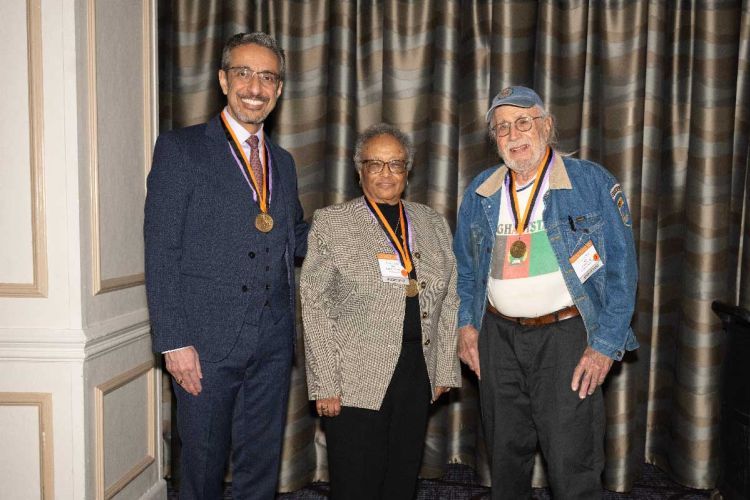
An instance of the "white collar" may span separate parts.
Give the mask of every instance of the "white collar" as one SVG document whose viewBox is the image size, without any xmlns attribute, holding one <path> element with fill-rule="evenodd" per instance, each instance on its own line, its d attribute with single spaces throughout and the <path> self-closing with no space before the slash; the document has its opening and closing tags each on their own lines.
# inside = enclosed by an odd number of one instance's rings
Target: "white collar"
<svg viewBox="0 0 750 500">
<path fill-rule="evenodd" d="M 261 124 L 259 130 L 254 134 L 252 134 L 233 117 L 229 112 L 228 107 L 225 107 L 222 112 L 239 143 L 244 145 L 251 135 L 256 135 L 259 139 L 259 144 L 263 144 L 264 140 L 264 131 L 263 124 Z"/>
</svg>

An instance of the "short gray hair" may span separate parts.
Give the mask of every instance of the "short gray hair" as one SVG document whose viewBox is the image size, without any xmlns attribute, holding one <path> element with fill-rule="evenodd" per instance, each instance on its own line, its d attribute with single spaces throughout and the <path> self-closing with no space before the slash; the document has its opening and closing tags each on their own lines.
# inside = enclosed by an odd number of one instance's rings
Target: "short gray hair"
<svg viewBox="0 0 750 500">
<path fill-rule="evenodd" d="M 279 75 L 282 82 L 285 78 L 286 68 L 285 54 L 273 37 L 263 32 L 254 32 L 252 33 L 238 33 L 234 35 L 226 41 L 222 51 L 221 65 L 221 69 L 225 71 L 229 69 L 230 61 L 230 54 L 233 49 L 241 46 L 253 44 L 266 48 L 274 52 L 278 59 L 279 63 Z"/>
<path fill-rule="evenodd" d="M 556 146 L 558 138 L 558 132 L 555 117 L 545 109 L 537 105 L 526 109 L 537 109 L 542 113 L 541 117 L 548 117 L 552 119 L 552 124 L 549 135 L 547 138 L 547 145 L 553 148 Z M 497 139 L 493 129 L 495 125 L 494 112 L 488 123 L 488 135 L 492 143 L 496 145 Z"/>
<path fill-rule="evenodd" d="M 359 135 L 355 144 L 354 162 L 357 172 L 361 172 L 362 151 L 366 143 L 373 138 L 383 135 L 389 135 L 398 141 L 407 153 L 407 170 L 411 170 L 415 153 L 415 149 L 412 142 L 406 134 L 396 127 L 390 124 L 384 123 L 379 123 L 369 127 Z"/>
</svg>

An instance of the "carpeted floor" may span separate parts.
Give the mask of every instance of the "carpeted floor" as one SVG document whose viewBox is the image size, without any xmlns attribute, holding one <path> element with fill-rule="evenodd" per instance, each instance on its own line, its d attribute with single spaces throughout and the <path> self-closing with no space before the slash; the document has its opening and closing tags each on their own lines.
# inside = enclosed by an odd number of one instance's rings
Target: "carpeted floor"
<svg viewBox="0 0 750 500">
<path fill-rule="evenodd" d="M 445 475 L 441 480 L 420 480 L 417 500 L 477 500 L 490 498 L 490 489 L 480 485 L 473 469 L 463 465 L 454 464 L 449 466 Z M 696 500 L 710 498 L 711 490 L 696 490 L 684 487 L 673 482 L 656 467 L 646 464 L 641 479 L 629 494 L 621 494 L 605 491 L 603 498 L 607 500 L 640 499 Z M 295 492 L 277 495 L 277 500 L 317 500 L 328 499 L 328 483 L 315 483 Z M 552 497 L 548 489 L 535 489 L 533 499 L 538 500 L 548 500 Z M 177 492 L 170 488 L 168 500 L 177 500 Z M 231 486 L 227 486 L 224 499 L 231 499 Z"/>
</svg>

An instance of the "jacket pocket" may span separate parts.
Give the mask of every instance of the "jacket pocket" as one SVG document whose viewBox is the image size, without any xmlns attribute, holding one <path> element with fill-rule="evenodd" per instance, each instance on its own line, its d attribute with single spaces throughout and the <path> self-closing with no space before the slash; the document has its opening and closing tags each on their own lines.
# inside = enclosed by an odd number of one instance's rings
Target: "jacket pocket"
<svg viewBox="0 0 750 500">
<path fill-rule="evenodd" d="M 559 225 L 570 256 L 574 254 L 590 241 L 591 241 L 602 260 L 605 259 L 605 251 L 603 242 L 604 222 L 601 216 L 598 212 L 591 212 L 586 214 L 572 214 L 567 216 L 567 220 L 562 220 Z"/>
</svg>

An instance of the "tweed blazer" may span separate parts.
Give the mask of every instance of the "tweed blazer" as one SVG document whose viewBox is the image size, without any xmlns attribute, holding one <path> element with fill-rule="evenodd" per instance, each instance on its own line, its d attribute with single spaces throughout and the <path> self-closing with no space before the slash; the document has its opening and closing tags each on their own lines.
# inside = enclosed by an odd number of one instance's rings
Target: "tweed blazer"
<svg viewBox="0 0 750 500">
<path fill-rule="evenodd" d="M 377 258 L 378 253 L 394 253 L 384 232 L 367 207 L 362 196 L 353 200 L 315 211 L 308 241 L 308 252 L 302 268 L 300 288 L 304 333 L 308 394 L 311 401 L 340 395 L 344 406 L 379 410 L 401 352 L 405 306 L 405 286 L 382 281 Z M 444 218 L 425 205 L 405 201 L 404 206 L 412 226 L 413 242 L 411 251 L 418 281 L 423 350 L 433 394 L 436 386 L 459 387 L 461 379 L 457 348 L 457 319 L 456 266 L 451 244 L 451 232 Z"/>
</svg>

